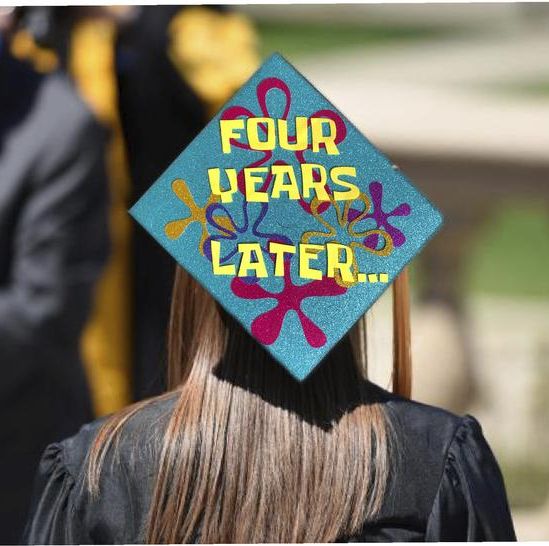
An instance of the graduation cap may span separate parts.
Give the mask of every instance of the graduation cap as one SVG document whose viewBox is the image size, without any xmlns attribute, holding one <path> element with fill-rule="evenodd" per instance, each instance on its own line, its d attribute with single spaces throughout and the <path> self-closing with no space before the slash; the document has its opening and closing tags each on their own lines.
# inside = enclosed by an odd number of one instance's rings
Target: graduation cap
<svg viewBox="0 0 549 546">
<path fill-rule="evenodd" d="M 306 378 L 328 352 L 381 295 L 442 224 L 441 214 L 380 151 L 376 148 L 281 55 L 272 55 L 182 152 L 129 212 L 224 308 L 298 380 Z"/>
</svg>

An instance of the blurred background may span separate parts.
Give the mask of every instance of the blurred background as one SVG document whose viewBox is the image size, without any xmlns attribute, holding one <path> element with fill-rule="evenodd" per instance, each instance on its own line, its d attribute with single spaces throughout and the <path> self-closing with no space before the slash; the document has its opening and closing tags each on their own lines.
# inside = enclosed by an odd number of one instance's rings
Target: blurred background
<svg viewBox="0 0 549 546">
<path fill-rule="evenodd" d="M 412 265 L 414 297 L 412 329 L 414 359 L 413 398 L 478 417 L 503 469 L 519 540 L 549 540 L 549 4 L 271 6 L 249 7 L 245 10 L 257 23 L 263 55 L 278 50 L 311 80 L 376 146 L 380 147 L 445 214 L 445 226 Z M 369 312 L 371 377 L 387 388 L 390 384 L 391 348 L 390 297 L 389 293 Z"/>
<path fill-rule="evenodd" d="M 283 5 L 240 6 L 235 9 L 190 7 L 26 8 L 5 14 L 5 50 L 40 74 L 65 73 L 95 118 L 111 132 L 105 147 L 105 180 L 111 196 L 102 205 L 108 213 L 111 251 L 105 268 L 90 287 L 89 321 L 82 327 L 80 346 L 95 415 L 103 415 L 163 389 L 162 357 L 173 263 L 137 226 L 131 226 L 126 211 L 269 53 L 280 52 L 323 93 L 445 213 L 445 227 L 411 266 L 413 287 L 414 399 L 477 416 L 503 470 L 519 540 L 549 540 L 549 4 Z M 391 340 L 390 295 L 383 296 L 369 313 L 371 378 L 385 387 L 390 386 Z"/>
</svg>

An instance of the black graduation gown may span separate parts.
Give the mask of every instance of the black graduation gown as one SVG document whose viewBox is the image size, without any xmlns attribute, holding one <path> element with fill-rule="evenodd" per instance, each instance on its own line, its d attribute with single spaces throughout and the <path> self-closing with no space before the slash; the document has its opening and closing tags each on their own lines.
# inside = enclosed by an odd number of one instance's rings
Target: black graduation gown
<svg viewBox="0 0 549 546">
<path fill-rule="evenodd" d="M 168 27 L 173 16 L 185 9 L 178 6 L 146 6 L 139 8 L 138 18 L 122 30 L 117 43 L 117 73 L 120 111 L 132 180 L 131 205 L 137 200 L 202 129 L 207 120 L 203 104 L 182 78 L 168 55 Z M 139 400 L 164 392 L 163 362 L 165 358 L 165 344 L 175 266 L 173 259 L 142 227 L 134 223 L 132 237 L 132 349 L 133 389 L 134 399 Z"/>
<path fill-rule="evenodd" d="M 477 421 L 471 417 L 458 417 L 445 411 L 403 399 L 369 384 L 377 399 L 383 403 L 397 432 L 399 460 L 381 511 L 374 521 L 367 522 L 359 535 L 341 540 L 345 542 L 381 541 L 477 541 L 516 540 L 501 473 Z M 90 499 L 83 486 L 85 475 L 84 458 L 98 429 L 98 423 L 85 426 L 76 437 L 48 447 L 40 466 L 33 515 L 27 526 L 25 537 L 26 543 L 130 543 L 143 542 L 143 531 L 155 476 L 155 462 L 159 452 L 151 446 L 151 439 L 159 435 L 173 404 L 172 399 L 154 402 L 131 421 L 120 443 L 118 463 L 106 463 L 99 498 Z"/>
</svg>

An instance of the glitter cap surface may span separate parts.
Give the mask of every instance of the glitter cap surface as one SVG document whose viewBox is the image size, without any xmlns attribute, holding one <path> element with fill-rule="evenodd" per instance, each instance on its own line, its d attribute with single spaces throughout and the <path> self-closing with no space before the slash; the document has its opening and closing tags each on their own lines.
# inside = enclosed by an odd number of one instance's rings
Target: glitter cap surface
<svg viewBox="0 0 549 546">
<path fill-rule="evenodd" d="M 307 377 L 327 353 L 382 294 L 406 264 L 412 260 L 442 224 L 442 216 L 424 195 L 282 56 L 275 54 L 270 57 L 183 151 L 132 208 L 131 214 L 221 305 L 299 381 Z"/>
</svg>

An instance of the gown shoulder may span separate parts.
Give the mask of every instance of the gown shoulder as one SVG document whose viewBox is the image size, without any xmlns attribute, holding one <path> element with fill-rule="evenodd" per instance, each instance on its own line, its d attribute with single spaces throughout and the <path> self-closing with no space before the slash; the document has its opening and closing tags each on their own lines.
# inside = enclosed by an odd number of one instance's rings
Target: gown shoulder
<svg viewBox="0 0 549 546">
<path fill-rule="evenodd" d="M 383 405 L 392 428 L 394 440 L 394 471 L 384 505 L 377 521 L 366 524 L 360 538 L 364 541 L 479 541 L 516 540 L 503 479 L 499 466 L 477 420 L 470 415 L 459 416 L 443 409 L 403 398 L 371 385 L 373 397 Z"/>
<path fill-rule="evenodd" d="M 485 439 L 479 424 L 472 416 L 466 416 L 455 433 L 446 454 L 443 471 L 426 527 L 426 540 L 442 542 L 451 541 L 515 541 L 516 537 L 505 490 L 503 477 L 493 453 Z"/>
<path fill-rule="evenodd" d="M 23 544 L 57 544 L 120 543 L 141 542 L 140 534 L 148 506 L 147 499 L 151 493 L 157 455 L 157 436 L 162 434 L 163 424 L 169 416 L 174 402 L 174 394 L 148 402 L 128 421 L 118 443 L 107 454 L 101 475 L 98 495 L 89 494 L 87 483 L 87 460 L 94 441 L 108 417 L 99 419 L 82 427 L 77 434 L 61 442 L 48 446 L 42 457 L 35 481 L 35 492 L 28 521 L 23 536 Z"/>
</svg>

